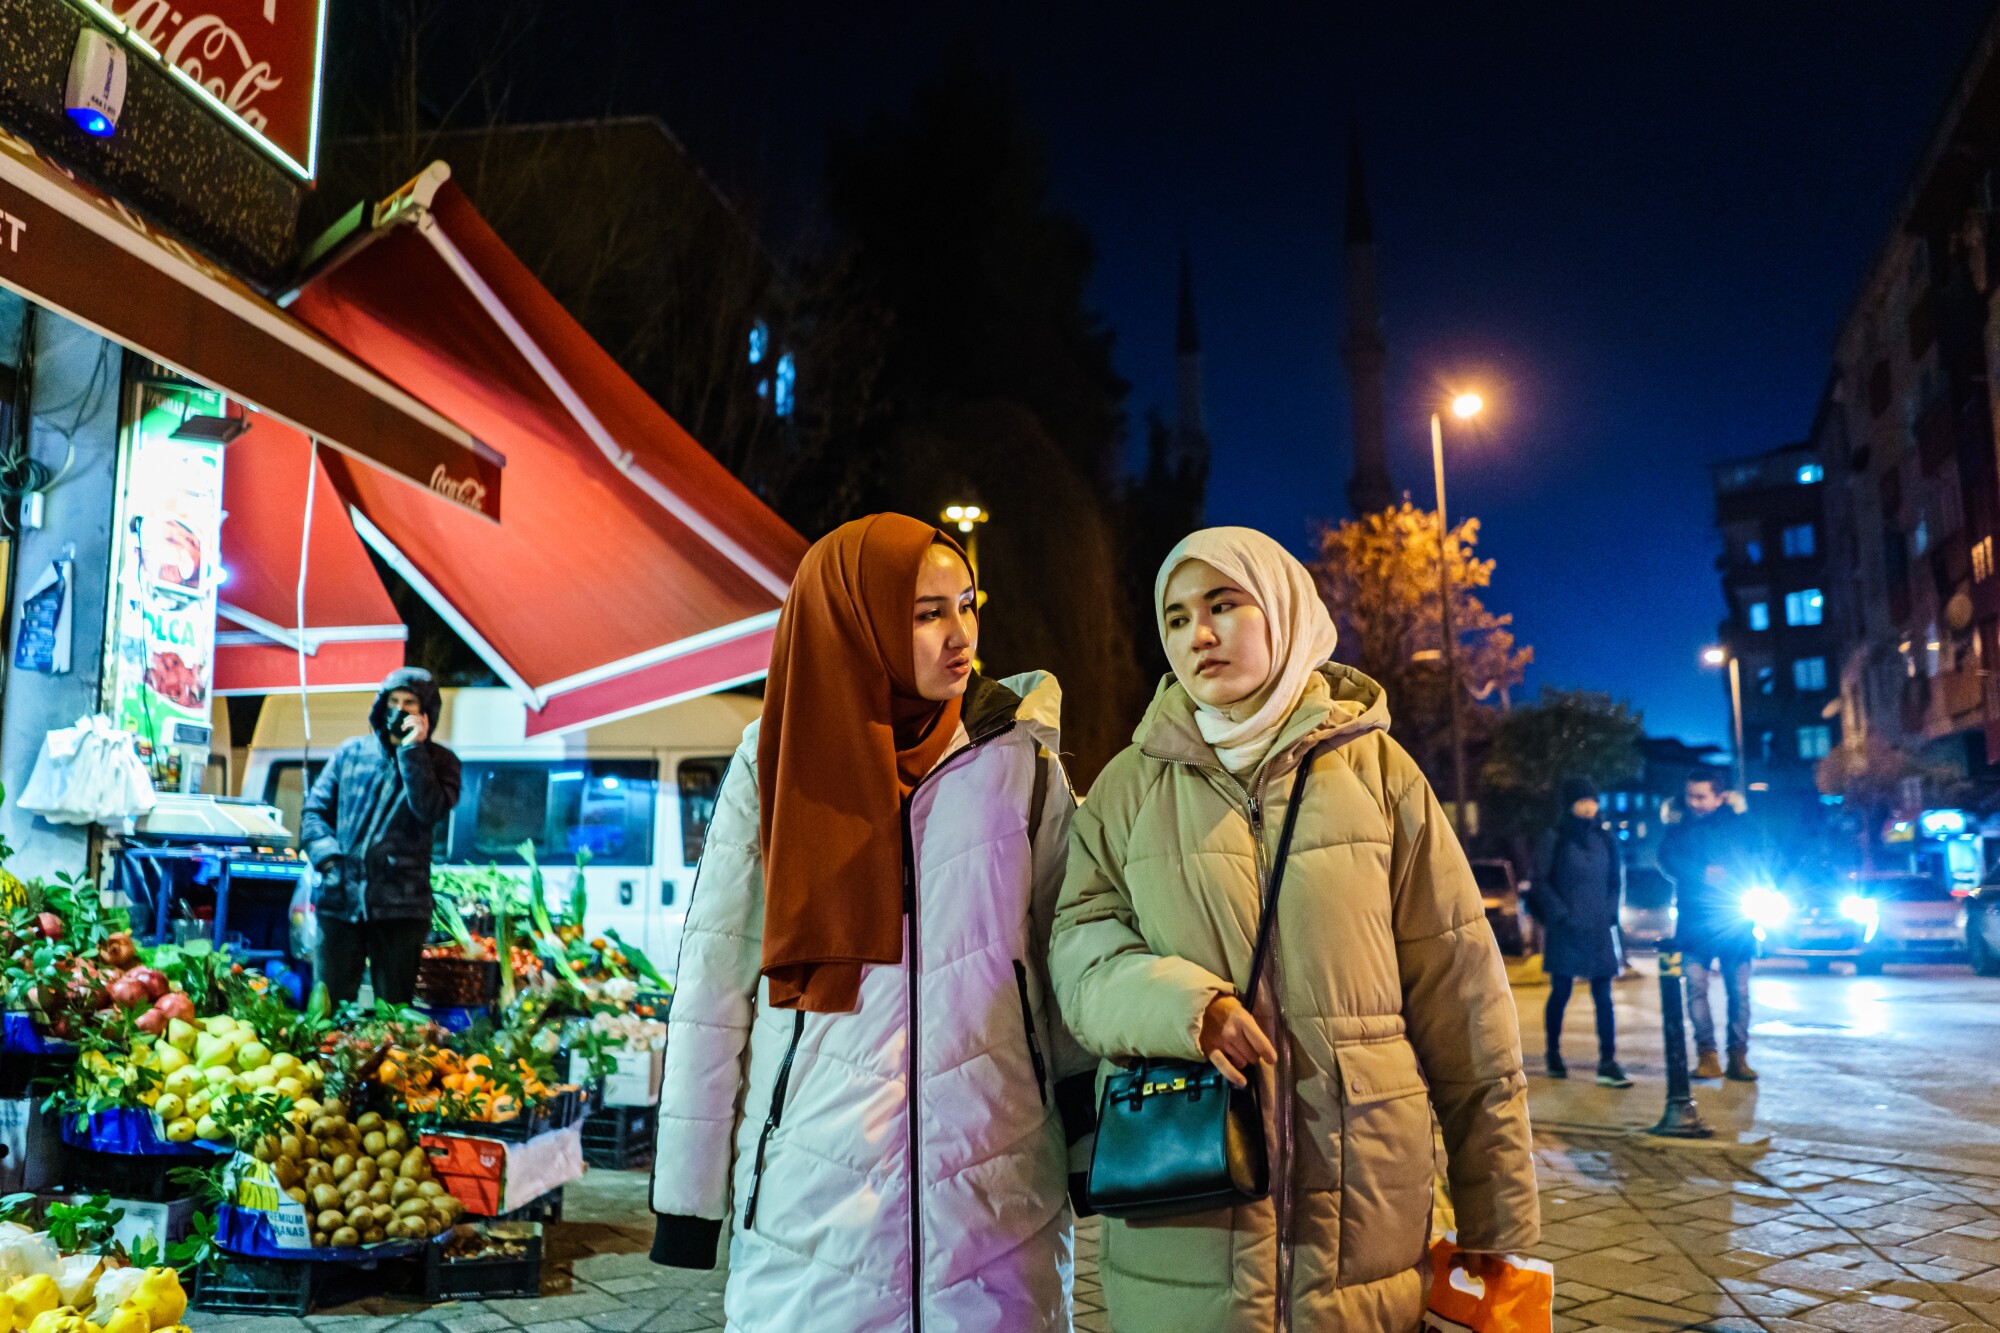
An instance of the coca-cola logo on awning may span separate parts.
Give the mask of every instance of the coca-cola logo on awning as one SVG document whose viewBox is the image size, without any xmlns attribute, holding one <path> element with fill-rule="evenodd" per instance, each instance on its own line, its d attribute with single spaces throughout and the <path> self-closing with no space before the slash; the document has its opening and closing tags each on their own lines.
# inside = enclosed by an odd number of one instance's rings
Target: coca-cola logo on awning
<svg viewBox="0 0 2000 1333">
<path fill-rule="evenodd" d="M 108 19 L 137 49 L 149 55 L 299 175 L 312 175 L 316 133 L 317 97 L 325 0 L 84 0 Z"/>
</svg>

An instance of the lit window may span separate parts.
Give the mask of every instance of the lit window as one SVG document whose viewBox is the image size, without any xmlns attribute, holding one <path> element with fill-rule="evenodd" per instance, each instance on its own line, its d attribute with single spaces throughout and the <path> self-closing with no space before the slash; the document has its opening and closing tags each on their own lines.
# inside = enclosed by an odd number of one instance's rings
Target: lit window
<svg viewBox="0 0 2000 1333">
<path fill-rule="evenodd" d="M 1993 539 L 1990 535 L 1981 539 L 1973 545 L 1971 554 L 1972 566 L 1975 581 L 1983 581 L 1990 577 L 1994 571 L 1994 560 Z"/>
<path fill-rule="evenodd" d="M 795 362 L 792 352 L 781 353 L 778 359 L 775 372 L 775 384 L 773 401 L 775 414 L 782 418 L 791 417 L 794 408 Z"/>
<path fill-rule="evenodd" d="M 1775 693 L 1776 673 L 1774 666 L 1766 664 L 1756 667 L 1756 687 L 1758 693 L 1768 695 Z"/>
<path fill-rule="evenodd" d="M 1786 594 L 1786 624 L 1796 626 L 1818 625 L 1823 621 L 1823 596 L 1818 589 L 1806 589 Z"/>
<path fill-rule="evenodd" d="M 1763 554 L 1761 541 L 1752 539 L 1745 542 L 1744 551 L 1746 563 L 1753 564 L 1758 564 L 1762 562 Z"/>
<path fill-rule="evenodd" d="M 1916 526 L 1910 536 L 1911 553 L 1913 557 L 1921 557 L 1929 550 L 1930 540 L 1927 518 L 1919 518 Z"/>
<path fill-rule="evenodd" d="M 1793 663 L 1794 687 L 1801 691 L 1818 691 L 1826 689 L 1826 663 L 1824 657 L 1797 658 Z"/>
<path fill-rule="evenodd" d="M 1823 467 L 1816 463 L 1804 464 L 1797 471 L 1797 482 L 1802 485 L 1809 485 L 1818 483 L 1823 480 Z"/>
<path fill-rule="evenodd" d="M 1798 751 L 1800 759 L 1819 759 L 1828 755 L 1831 748 L 1831 731 L 1827 725 L 1811 725 L 1797 728 Z"/>
<path fill-rule="evenodd" d="M 748 342 L 748 360 L 751 365 L 758 365 L 762 363 L 768 351 L 769 339 L 768 327 L 762 320 L 754 322 L 750 332 Z"/>
<path fill-rule="evenodd" d="M 1813 556 L 1816 552 L 1816 532 L 1813 524 L 1808 523 L 1788 526 L 1782 532 L 1782 549 L 1785 556 L 1796 558 Z"/>
<path fill-rule="evenodd" d="M 1747 622 L 1751 631 L 1763 631 L 1768 629 L 1770 624 L 1769 604 L 1764 601 L 1750 603 L 1747 608 Z"/>
</svg>

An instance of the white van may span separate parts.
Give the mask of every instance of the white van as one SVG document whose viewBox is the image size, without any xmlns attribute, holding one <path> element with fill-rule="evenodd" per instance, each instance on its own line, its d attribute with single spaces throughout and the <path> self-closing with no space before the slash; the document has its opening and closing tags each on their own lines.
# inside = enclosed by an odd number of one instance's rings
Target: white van
<svg viewBox="0 0 2000 1333">
<path fill-rule="evenodd" d="M 438 866 L 521 866 L 518 845 L 531 840 L 548 877 L 552 910 L 565 903 L 576 852 L 588 851 L 586 928 L 592 936 L 612 928 L 671 975 L 694 876 L 723 774 L 746 726 L 762 709 L 759 699 L 741 694 L 714 694 L 561 736 L 527 739 L 522 701 L 503 688 L 446 688 L 436 738 L 455 752 L 463 764 L 463 789 L 453 816 L 439 830 L 434 857 Z M 275 805 L 296 834 L 305 792 L 340 741 L 366 732 L 374 692 L 329 692 L 310 695 L 311 746 L 306 745 L 298 694 L 266 698 L 244 762 L 240 795 Z"/>
</svg>

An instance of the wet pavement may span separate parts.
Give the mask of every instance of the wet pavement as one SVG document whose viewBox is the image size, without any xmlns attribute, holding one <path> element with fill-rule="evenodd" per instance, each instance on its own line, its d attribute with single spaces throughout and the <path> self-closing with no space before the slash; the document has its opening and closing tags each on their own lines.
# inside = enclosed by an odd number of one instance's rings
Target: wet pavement
<svg viewBox="0 0 2000 1333">
<path fill-rule="evenodd" d="M 1591 1023 L 1587 993 L 1571 1001 L 1567 1042 L 1570 1081 L 1531 1078 L 1546 1257 L 1558 1271 L 1556 1331 L 1712 1329 L 1727 1333 L 1943 1333 L 2000 1326 L 2000 982 L 1958 968 L 1895 970 L 1882 977 L 1812 976 L 1794 965 L 1763 965 L 1755 982 L 1751 1061 L 1764 1075 L 1758 1084 L 1697 1083 L 1698 1108 L 1719 1134 L 1705 1144 L 1668 1143 L 1642 1134 L 1663 1109 L 1657 986 L 1651 975 L 1617 983 L 1621 1057 L 1637 1086 L 1606 1090 L 1590 1081 Z M 649 1263 L 645 1173 L 596 1172 L 569 1191 L 565 1223 L 551 1227 L 544 1298 L 426 1307 L 381 1296 L 307 1319 L 190 1317 L 197 1333 L 466 1333 L 684 1333 L 721 1328 L 721 1274 L 664 1270 Z M 1108 1330 L 1096 1276 L 1096 1227 L 1085 1223 L 1078 1235 L 1077 1329 Z M 1531 1070 L 1540 1070 L 1542 987 L 1515 989 Z"/>
</svg>

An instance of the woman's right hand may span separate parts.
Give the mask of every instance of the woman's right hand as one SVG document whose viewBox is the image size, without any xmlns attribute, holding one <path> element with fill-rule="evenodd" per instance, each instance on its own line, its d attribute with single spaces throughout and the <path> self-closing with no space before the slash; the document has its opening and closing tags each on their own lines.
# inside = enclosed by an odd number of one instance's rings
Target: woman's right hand
<svg viewBox="0 0 2000 1333">
<path fill-rule="evenodd" d="M 1201 1051 L 1232 1085 L 1242 1088 L 1248 1082 L 1243 1071 L 1263 1061 L 1276 1062 L 1275 1048 L 1254 1017 L 1235 996 L 1223 995 L 1210 1002 L 1202 1017 L 1199 1041 Z"/>
</svg>

